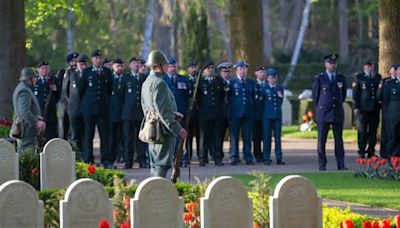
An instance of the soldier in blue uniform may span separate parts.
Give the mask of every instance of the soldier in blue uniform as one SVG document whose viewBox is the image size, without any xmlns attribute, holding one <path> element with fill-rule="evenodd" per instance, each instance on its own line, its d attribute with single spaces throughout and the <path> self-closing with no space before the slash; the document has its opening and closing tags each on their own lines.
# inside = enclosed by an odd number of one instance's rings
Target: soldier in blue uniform
<svg viewBox="0 0 400 228">
<path fill-rule="evenodd" d="M 188 131 L 188 135 L 186 143 L 186 148 L 188 155 L 190 159 L 192 158 L 193 150 L 193 138 L 195 137 L 196 138 L 196 142 L 197 148 L 196 147 L 197 155 L 198 159 L 199 157 L 199 136 L 198 115 L 198 108 L 197 104 L 195 104 L 192 111 Z M 189 83 L 189 100 L 192 99 L 195 85 L 197 77 L 197 67 L 195 63 L 190 63 L 187 68 L 187 72 L 188 72 L 187 78 Z M 208 158 L 206 155 L 206 161 L 208 164 Z"/>
<path fill-rule="evenodd" d="M 266 76 L 265 69 L 262 65 L 256 69 L 255 74 L 256 78 L 255 91 L 255 98 L 254 96 L 255 104 L 255 118 L 252 132 L 253 146 L 253 154 L 256 160 L 256 162 L 263 162 L 263 153 L 261 149 L 261 142 L 263 139 L 263 123 L 262 125 L 263 114 L 262 116 L 264 104 L 262 93 L 263 95 L 265 84 L 266 86 Z"/>
<path fill-rule="evenodd" d="M 316 118 L 318 126 L 318 156 L 319 170 L 322 171 L 326 170 L 327 159 L 326 157 L 325 148 L 327 137 L 330 127 L 333 128 L 335 143 L 335 154 L 337 162 L 337 166 L 338 170 L 343 170 L 347 169 L 344 163 L 344 150 L 342 136 L 344 117 L 343 103 L 346 97 L 346 78 L 340 73 L 336 72 L 336 60 L 340 57 L 336 54 L 331 54 L 324 57 L 325 65 L 326 70 L 315 77 L 312 86 L 312 95 L 313 101 L 316 107 Z"/>
<path fill-rule="evenodd" d="M 221 132 L 220 150 L 222 153 L 222 159 L 224 158 L 224 154 L 223 147 L 224 139 L 229 125 L 228 114 L 228 108 L 227 93 L 225 93 L 224 101 L 223 106 L 223 113 L 221 123 L 221 129 L 220 134 Z M 231 62 L 227 61 L 228 62 L 223 62 L 218 65 L 217 68 L 219 71 L 224 87 L 224 88 L 226 92 L 229 88 L 230 72 L 233 65 Z"/>
<path fill-rule="evenodd" d="M 242 131 L 243 149 L 243 155 L 247 165 L 254 165 L 253 157 L 251 151 L 251 131 L 254 119 L 254 97 L 255 81 L 247 77 L 247 70 L 248 64 L 243 61 L 245 60 L 238 60 L 234 66 L 236 70 L 236 76 L 230 79 L 228 93 L 228 105 L 229 103 L 228 111 L 230 135 L 230 151 L 231 165 L 236 165 L 240 162 L 239 155 L 239 132 Z"/>
<path fill-rule="evenodd" d="M 83 118 L 82 114 L 80 110 L 81 98 L 79 94 L 79 90 L 78 89 L 81 81 L 82 75 L 83 70 L 87 67 L 88 57 L 85 55 L 79 55 L 77 59 L 77 67 L 74 71 L 70 71 L 69 78 L 68 76 L 66 81 L 65 81 L 67 89 L 68 107 L 67 109 L 68 113 L 71 132 L 71 141 L 75 144 L 81 149 L 82 149 L 83 138 L 84 134 L 84 125 Z"/>
<path fill-rule="evenodd" d="M 366 61 L 364 64 L 362 73 L 357 74 L 355 80 L 352 85 L 353 89 L 353 104 L 354 114 L 357 120 L 359 156 L 364 158 L 366 152 L 369 158 L 375 155 L 375 148 L 377 137 L 377 132 L 379 123 L 380 109 L 380 105 L 377 93 L 378 87 L 381 80 L 381 75 L 377 74 L 372 71 L 372 65 L 371 61 Z"/>
<path fill-rule="evenodd" d="M 58 135 L 60 138 L 67 139 L 70 126 L 68 112 L 67 113 L 68 103 L 67 94 L 69 77 L 70 73 L 75 71 L 77 62 L 77 58 L 79 55 L 79 53 L 75 52 L 68 54 L 66 58 L 67 68 L 59 71 L 57 75 L 57 79 L 59 84 L 58 86 L 60 91 L 60 98 L 57 104 L 58 127 Z"/>
<path fill-rule="evenodd" d="M 177 111 L 185 116 L 186 116 L 188 107 L 189 97 L 189 89 L 190 91 L 189 83 L 186 77 L 181 75 L 177 74 L 177 66 L 176 61 L 172 58 L 170 58 L 167 63 L 167 73 L 164 77 L 164 79 L 174 96 L 177 107 Z M 182 167 L 187 167 L 188 163 L 188 155 L 186 151 L 182 157 L 181 163 Z M 181 118 L 183 119 L 179 122 L 183 126 L 185 122 L 185 118 Z M 176 143 L 176 150 L 177 148 L 179 143 Z M 177 141 L 180 139 L 177 137 Z"/>
<path fill-rule="evenodd" d="M 136 154 L 140 169 L 150 167 L 146 161 L 145 150 L 144 152 L 145 146 L 143 142 L 139 140 L 138 135 L 143 117 L 143 113 L 141 105 L 141 87 L 146 78 L 144 74 L 139 73 L 140 58 L 132 57 L 129 62 L 130 72 L 125 74 L 122 78 L 122 99 L 121 97 L 122 105 L 123 136 L 124 140 L 124 152 L 125 168 L 131 169 L 134 161 L 134 154 Z"/>
<path fill-rule="evenodd" d="M 385 84 L 383 91 L 383 104 L 386 110 L 387 126 L 386 125 L 387 130 L 386 132 L 388 141 L 387 144 L 387 158 L 389 159 L 394 156 L 400 156 L 400 65 L 396 65 L 396 77 L 393 79 L 388 79 Z"/>
<path fill-rule="evenodd" d="M 267 71 L 267 77 L 268 83 L 263 88 L 262 100 L 263 102 L 262 120 L 263 132 L 263 157 L 265 165 L 269 165 L 273 162 L 270 158 L 271 146 L 272 131 L 274 132 L 275 150 L 276 161 L 277 165 L 285 165 L 283 158 L 281 146 L 281 139 L 282 117 L 282 105 L 284 93 L 284 90 L 282 86 L 276 84 L 277 71 L 273 68 L 269 68 Z"/>
<path fill-rule="evenodd" d="M 92 66 L 89 67 L 83 70 L 82 75 L 81 82 L 79 86 L 79 93 L 82 99 L 81 102 L 81 110 L 84 121 L 84 140 L 82 148 L 83 156 L 83 161 L 86 163 L 94 163 L 93 150 L 93 143 L 94 133 L 96 125 L 98 129 L 100 137 L 100 142 L 101 162 L 106 169 L 112 167 L 112 157 L 110 156 L 109 137 L 108 130 L 109 132 L 109 101 L 112 90 L 112 72 L 107 68 L 101 67 L 102 53 L 99 49 L 92 52 Z"/>
<path fill-rule="evenodd" d="M 380 155 L 383 159 L 388 157 L 387 150 L 387 143 L 388 139 L 387 134 L 387 118 L 386 103 L 383 103 L 383 91 L 388 80 L 391 79 L 395 79 L 396 77 L 396 72 L 397 64 L 392 64 L 389 71 L 390 76 L 388 77 L 383 78 L 379 85 L 377 96 L 381 104 L 382 114 L 381 134 L 380 151 Z"/>
<path fill-rule="evenodd" d="M 112 63 L 112 92 L 110 98 L 109 106 L 110 114 L 109 112 L 110 118 L 110 131 L 109 129 L 110 135 L 110 154 L 112 162 L 116 162 L 117 154 L 122 154 L 123 149 L 122 149 L 124 141 L 122 137 L 122 125 L 123 123 L 121 118 L 122 106 L 122 100 L 121 102 L 122 92 L 121 87 L 123 74 L 124 70 L 124 62 L 119 58 L 115 58 Z"/>
<path fill-rule="evenodd" d="M 214 67 L 213 62 L 209 61 L 204 64 L 202 75 L 200 79 L 197 92 L 199 111 L 199 121 L 200 137 L 198 149 L 199 151 L 199 166 L 206 166 L 206 157 L 209 151 L 216 166 L 223 166 L 222 159 L 222 152 L 220 149 L 221 134 L 220 133 L 222 115 L 219 115 L 223 112 L 224 92 L 224 87 L 222 79 L 213 75 L 214 71 Z"/>
<path fill-rule="evenodd" d="M 43 141 L 38 144 L 42 144 L 52 139 L 58 137 L 58 127 L 57 110 L 56 105 L 59 99 L 60 93 L 59 93 L 57 77 L 50 76 L 50 64 L 46 61 L 39 61 L 37 65 L 38 81 L 33 87 L 33 92 L 37 99 L 38 99 L 42 115 L 46 123 L 46 128 L 44 136 L 44 140 L 39 141 Z"/>
</svg>

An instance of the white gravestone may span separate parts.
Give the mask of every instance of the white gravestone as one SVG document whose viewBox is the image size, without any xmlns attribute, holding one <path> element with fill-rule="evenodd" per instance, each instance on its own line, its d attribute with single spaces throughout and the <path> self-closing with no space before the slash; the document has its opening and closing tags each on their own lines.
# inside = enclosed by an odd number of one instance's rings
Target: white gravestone
<svg viewBox="0 0 400 228">
<path fill-rule="evenodd" d="M 94 180 L 87 178 L 79 179 L 69 186 L 66 192 L 64 200 L 60 201 L 60 228 L 97 228 L 100 221 L 103 220 L 107 220 L 111 227 L 113 227 L 113 204 L 111 199 L 109 199 L 107 192 L 102 184 Z"/>
<path fill-rule="evenodd" d="M 76 180 L 75 167 L 75 152 L 73 152 L 70 144 L 65 139 L 55 138 L 46 143 L 44 148 L 43 153 L 40 153 L 40 167 L 41 189 L 56 188 L 66 188 L 72 184 Z"/>
<path fill-rule="evenodd" d="M 6 141 L 8 140 L 0 139 L 0 185 L 10 180 L 18 180 L 19 178 L 19 159 L 18 152 L 17 154 L 14 147 L 10 142 Z"/>
<path fill-rule="evenodd" d="M 44 228 L 43 202 L 39 200 L 36 190 L 30 185 L 25 182 L 17 180 L 12 180 L 5 183 L 0 186 L 0 228 Z"/>
<path fill-rule="evenodd" d="M 353 125 L 352 116 L 353 118 L 353 112 L 351 107 L 349 103 L 345 102 L 343 103 L 344 115 L 344 124 L 343 128 L 346 129 L 351 129 Z"/>
<path fill-rule="evenodd" d="M 156 228 L 160 227 L 167 228 L 183 228 L 183 210 L 184 204 L 183 199 L 179 197 L 176 187 L 169 181 L 163 178 L 157 177 L 151 177 L 140 183 L 135 193 L 135 197 L 130 201 L 131 207 L 131 227 L 140 228 Z"/>
<path fill-rule="evenodd" d="M 288 126 L 292 125 L 292 105 L 289 100 L 287 96 L 284 96 L 283 102 L 282 105 L 282 124 Z"/>
<path fill-rule="evenodd" d="M 247 191 L 244 185 L 234 178 L 227 176 L 223 176 L 217 178 L 211 182 L 206 191 L 205 197 L 201 198 L 201 228 L 219 228 L 223 227 L 228 228 L 253 228 L 253 220 L 252 201 L 248 197 Z"/>
<path fill-rule="evenodd" d="M 282 179 L 275 188 L 274 195 L 270 197 L 269 201 L 270 215 L 270 228 L 296 228 L 300 227 L 315 228 L 322 228 L 322 199 L 318 195 L 314 185 L 307 179 L 301 176 L 295 175 L 291 175 Z"/>
</svg>

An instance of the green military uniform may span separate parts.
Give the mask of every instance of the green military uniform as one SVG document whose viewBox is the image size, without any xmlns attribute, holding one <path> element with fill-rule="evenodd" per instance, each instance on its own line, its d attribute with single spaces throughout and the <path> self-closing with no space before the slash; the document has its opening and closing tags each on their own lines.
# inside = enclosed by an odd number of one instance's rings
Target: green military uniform
<svg viewBox="0 0 400 228">
<path fill-rule="evenodd" d="M 167 171 L 171 168 L 175 145 L 176 137 L 179 133 L 181 127 L 175 118 L 175 113 L 177 109 L 174 96 L 163 79 L 163 74 L 151 71 L 149 75 L 142 86 L 141 97 L 141 101 L 143 112 L 152 111 L 157 113 L 162 123 L 162 130 L 164 138 L 164 142 L 161 144 L 149 144 L 150 164 L 153 176 L 166 177 Z"/>
<path fill-rule="evenodd" d="M 29 68 L 24 68 L 21 72 L 20 82 L 15 89 L 13 95 L 13 103 L 15 112 L 17 116 L 23 120 L 24 130 L 24 134 L 22 138 L 18 140 L 18 151 L 21 152 L 27 149 L 35 149 L 37 142 L 38 129 L 37 128 L 38 117 L 37 116 L 41 115 L 41 112 L 38 100 L 32 91 L 32 86 L 24 81 L 30 80 L 34 76 L 34 72 Z"/>
</svg>

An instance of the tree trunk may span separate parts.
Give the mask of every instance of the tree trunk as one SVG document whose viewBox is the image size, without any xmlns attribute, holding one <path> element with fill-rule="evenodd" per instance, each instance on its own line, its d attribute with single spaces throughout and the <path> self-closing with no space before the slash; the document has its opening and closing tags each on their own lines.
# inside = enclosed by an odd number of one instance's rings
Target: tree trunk
<svg viewBox="0 0 400 228">
<path fill-rule="evenodd" d="M 338 8 L 339 14 L 339 31 L 340 49 L 339 53 L 341 61 L 343 62 L 349 59 L 349 44 L 348 25 L 347 4 L 347 0 L 339 0 L 339 4 Z"/>
<path fill-rule="evenodd" d="M 297 39 L 295 48 L 292 57 L 290 67 L 284 82 L 283 85 L 286 87 L 291 79 L 298 61 L 299 56 L 303 42 L 305 34 L 305 32 L 308 26 L 309 17 L 311 8 L 311 0 L 306 0 L 306 4 L 304 9 L 302 18 L 301 25 Z"/>
<path fill-rule="evenodd" d="M 150 51 L 150 45 L 153 31 L 154 21 L 154 14 L 155 4 L 155 0 L 150 0 L 148 3 L 148 7 L 147 9 L 145 25 L 144 38 L 144 42 L 142 48 L 140 52 L 142 57 L 146 59 Z"/>
<path fill-rule="evenodd" d="M 178 50 L 177 46 L 178 42 L 178 30 L 180 19 L 180 14 L 178 5 L 177 0 L 170 0 L 170 4 L 171 4 L 174 15 L 172 18 L 172 21 L 171 26 L 172 24 L 171 33 L 171 46 L 170 44 L 171 51 L 171 55 L 175 58 L 177 62 L 179 61 Z"/>
<path fill-rule="evenodd" d="M 234 60 L 240 59 L 244 59 L 250 64 L 249 71 L 249 76 L 252 75 L 256 67 L 263 64 L 263 35 L 262 31 L 263 27 L 262 22 L 262 4 L 261 0 L 254 0 L 250 1 L 244 0 L 231 0 L 229 6 L 231 31 L 232 43 L 233 54 Z"/>
<path fill-rule="evenodd" d="M 206 0 L 206 4 L 208 5 L 207 10 L 209 10 L 210 19 L 211 18 L 215 18 L 218 29 L 218 32 L 220 32 L 222 37 L 224 48 L 226 53 L 225 54 L 227 59 L 231 60 L 233 55 L 232 52 L 231 45 L 231 41 L 229 35 L 227 31 L 228 26 L 227 26 L 224 18 L 222 13 L 218 8 L 214 0 Z M 208 20 L 211 21 L 211 20 L 212 19 Z"/>
<path fill-rule="evenodd" d="M 155 42 L 155 48 L 161 50 L 167 54 L 167 56 L 171 56 L 170 46 L 171 42 L 171 26 L 160 20 L 159 19 L 156 23 L 154 34 Z M 156 6 L 156 18 L 160 19 L 163 15 L 164 8 L 163 7 L 160 3 L 160 1 L 156 1 L 158 2 Z"/>
<path fill-rule="evenodd" d="M 400 56 L 400 26 L 400 1 L 396 0 L 386 0 L 382 1 L 379 1 L 379 73 L 386 76 L 391 64 L 399 62 Z"/>
<path fill-rule="evenodd" d="M 263 35 L 264 53 L 263 51 L 264 56 L 264 60 L 268 63 L 274 63 L 273 55 L 272 52 L 273 52 L 272 47 L 272 42 L 270 28 L 270 20 L 269 9 L 270 5 L 269 4 L 269 0 L 264 0 L 262 1 L 263 21 Z"/>
<path fill-rule="evenodd" d="M 122 55 L 122 47 L 120 38 L 120 32 L 118 22 L 118 20 L 115 8 L 115 3 L 114 1 L 110 1 L 110 11 L 109 9 L 110 15 L 110 23 L 109 27 L 110 31 L 110 34 L 113 38 L 114 46 L 116 55 L 119 57 Z"/>
<path fill-rule="evenodd" d="M 285 45 L 286 37 L 287 39 L 287 34 L 289 27 L 289 5 L 288 0 L 281 0 L 279 1 L 280 9 L 280 21 L 281 27 L 278 34 L 279 46 L 283 47 Z M 301 1 L 302 0 L 298 0 L 294 2 Z M 263 3 L 264 5 L 264 0 Z"/>
<path fill-rule="evenodd" d="M 288 54 L 292 53 L 296 43 L 296 39 L 298 34 L 299 28 L 300 23 L 302 15 L 302 9 L 303 1 L 301 0 L 297 0 L 294 2 L 293 15 L 290 27 L 290 29 L 287 40 L 285 44 L 284 49 L 285 53 Z"/>
<path fill-rule="evenodd" d="M 357 16 L 358 28 L 358 43 L 360 47 L 363 43 L 363 18 L 362 11 L 360 5 L 360 0 L 355 0 L 356 12 Z"/>
<path fill-rule="evenodd" d="M 13 114 L 13 108 L 12 97 L 13 91 L 18 80 L 21 69 L 26 66 L 26 50 L 25 45 L 26 39 L 25 30 L 24 0 L 2 0 L 0 3 L 0 31 L 2 31 L 2 35 L 0 37 L 0 109 L 0 119 L 11 119 Z"/>
</svg>

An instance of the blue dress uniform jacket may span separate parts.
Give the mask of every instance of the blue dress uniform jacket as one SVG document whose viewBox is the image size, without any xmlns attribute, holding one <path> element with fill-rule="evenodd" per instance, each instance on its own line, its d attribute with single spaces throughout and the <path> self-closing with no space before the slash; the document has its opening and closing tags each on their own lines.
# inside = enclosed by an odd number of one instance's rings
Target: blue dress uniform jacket
<svg viewBox="0 0 400 228">
<path fill-rule="evenodd" d="M 164 79 L 167 84 L 168 88 L 170 89 L 174 96 L 178 111 L 184 115 L 186 115 L 188 107 L 189 97 L 189 92 L 190 88 L 189 83 L 187 78 L 181 75 L 177 74 L 173 77 L 175 77 L 175 80 L 171 79 L 169 75 L 164 75 L 163 79 Z"/>
<path fill-rule="evenodd" d="M 268 83 L 264 88 L 263 98 L 264 104 L 262 123 L 263 127 L 263 151 L 264 153 L 263 158 L 267 165 L 271 162 L 270 158 L 271 146 L 272 131 L 274 132 L 275 148 L 275 153 L 277 161 L 277 164 L 281 164 L 283 159 L 281 145 L 281 138 L 282 116 L 282 106 L 284 94 L 284 88 L 278 85 L 274 85 L 272 88 Z"/>
<path fill-rule="evenodd" d="M 228 113 L 230 133 L 230 148 L 231 164 L 236 165 L 239 161 L 239 150 L 238 146 L 240 129 L 242 129 L 243 147 L 243 154 L 245 160 L 247 164 L 254 164 L 253 159 L 251 152 L 251 131 L 254 119 L 254 93 L 255 83 L 253 79 L 247 78 L 239 79 L 238 77 L 230 78 L 228 93 Z"/>
<path fill-rule="evenodd" d="M 316 76 L 313 83 L 312 90 L 312 95 L 313 101 L 316 107 L 317 118 L 317 122 L 344 122 L 344 113 L 342 104 L 345 100 L 346 96 L 346 80 L 344 76 L 340 73 L 336 73 L 334 80 L 330 81 L 327 72 L 322 72 L 321 74 Z"/>
<path fill-rule="evenodd" d="M 236 77 L 230 79 L 229 83 L 228 98 L 228 105 L 229 103 L 228 111 L 228 115 L 229 119 L 236 118 L 243 118 L 241 117 L 250 118 L 254 118 L 254 94 L 255 84 L 254 80 L 249 78 L 245 78 L 243 82 Z"/>
<path fill-rule="evenodd" d="M 225 95 L 223 82 L 222 82 L 221 78 L 217 77 L 213 77 L 210 79 L 208 79 L 203 76 L 200 80 L 198 90 L 197 102 L 199 109 L 199 121 L 202 122 L 209 120 L 219 120 L 223 117 L 221 114 L 223 111 L 224 95 Z"/>
<path fill-rule="evenodd" d="M 121 99 L 123 107 L 122 108 L 122 114 L 121 119 L 125 121 L 126 120 L 142 120 L 144 115 L 142 110 L 141 103 L 141 91 L 142 85 L 146 78 L 145 74 L 139 74 L 135 76 L 131 73 L 126 74 L 122 77 L 121 90 L 122 99 Z"/>
<path fill-rule="evenodd" d="M 263 119 L 281 119 L 282 117 L 282 107 L 284 90 L 282 86 L 277 85 L 274 87 L 269 86 L 271 85 L 267 85 L 264 87 L 263 100 L 263 104 L 264 104 L 262 113 Z"/>
<path fill-rule="evenodd" d="M 358 109 L 362 112 L 369 112 L 375 109 L 380 109 L 379 98 L 377 93 L 378 91 L 378 87 L 382 77 L 378 74 L 373 76 L 369 76 L 364 73 L 356 74 L 356 79 L 352 86 L 353 88 L 353 108 Z"/>
<path fill-rule="evenodd" d="M 342 136 L 344 117 L 343 103 L 346 97 L 346 79 L 341 73 L 335 73 L 331 81 L 327 72 L 322 72 L 321 74 L 316 76 L 313 82 L 312 89 L 312 95 L 313 101 L 316 107 L 316 114 L 318 126 L 318 147 L 317 145 L 318 154 L 319 170 L 326 170 L 327 158 L 326 159 L 325 146 L 328 133 L 331 125 L 332 125 L 335 142 L 335 155 L 337 162 L 337 168 L 340 170 L 346 169 L 344 162 L 344 150 Z"/>
<path fill-rule="evenodd" d="M 101 68 L 99 74 L 92 66 L 83 70 L 82 75 L 79 91 L 81 98 L 81 112 L 83 116 L 98 115 L 108 115 L 109 98 L 112 92 L 112 75 L 111 71 L 107 68 Z"/>
</svg>

